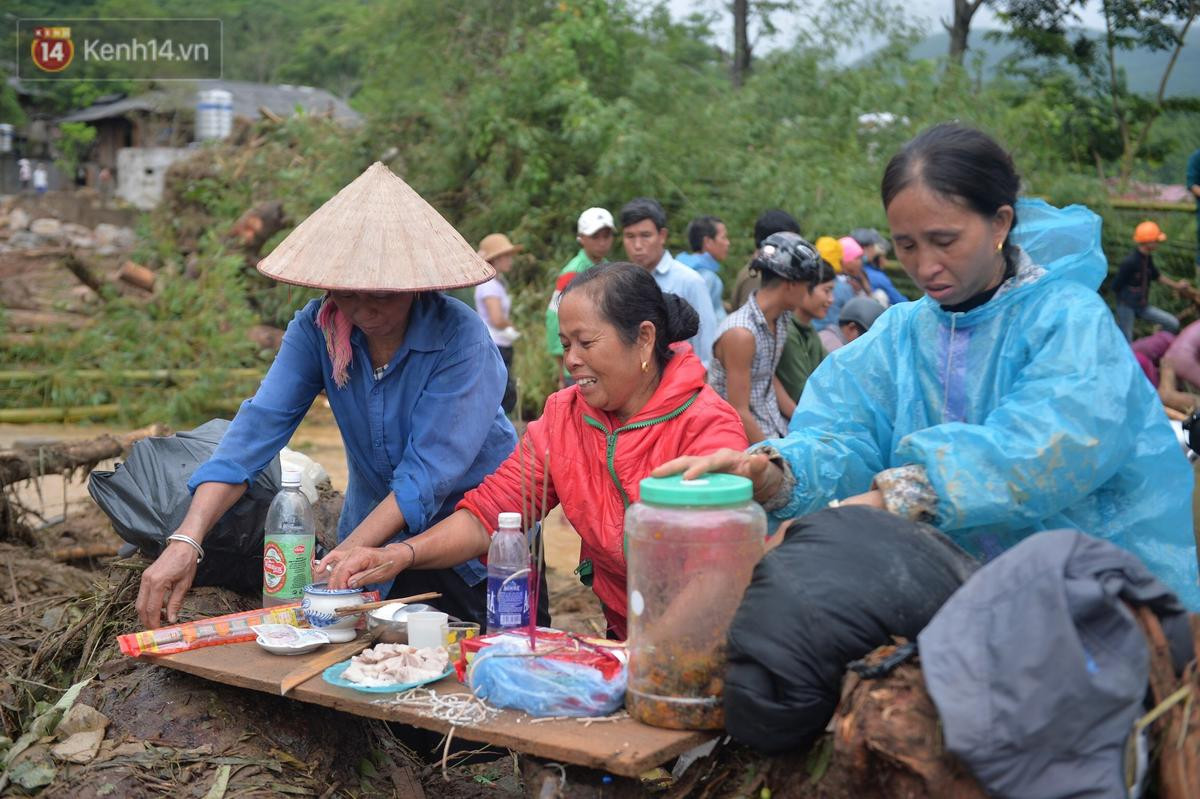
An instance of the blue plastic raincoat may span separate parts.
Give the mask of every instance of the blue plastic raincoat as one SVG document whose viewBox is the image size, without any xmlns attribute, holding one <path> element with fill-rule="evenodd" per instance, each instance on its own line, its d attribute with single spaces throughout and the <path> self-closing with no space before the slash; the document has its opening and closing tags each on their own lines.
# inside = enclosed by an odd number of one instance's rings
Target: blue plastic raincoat
<svg viewBox="0 0 1200 799">
<path fill-rule="evenodd" d="M 1100 244 L 1100 218 L 1082 206 L 1056 209 L 1040 201 L 1022 200 L 1017 206 L 1019 224 L 1012 237 L 1025 253 L 1017 272 L 990 302 L 965 313 L 948 313 L 929 297 L 889 308 L 863 337 L 829 355 L 810 378 L 784 439 L 765 442 L 781 450 L 797 480 L 790 503 L 772 514 L 778 521 L 813 511 L 833 500 L 866 492 L 880 470 L 911 464 L 922 464 L 938 499 L 935 524 L 971 553 L 989 560 L 1035 531 L 1074 527 L 1131 550 L 1193 610 L 1200 610 L 1200 591 L 1191 508 L 1194 477 L 1158 400 L 1096 290 L 1107 270 Z"/>
</svg>

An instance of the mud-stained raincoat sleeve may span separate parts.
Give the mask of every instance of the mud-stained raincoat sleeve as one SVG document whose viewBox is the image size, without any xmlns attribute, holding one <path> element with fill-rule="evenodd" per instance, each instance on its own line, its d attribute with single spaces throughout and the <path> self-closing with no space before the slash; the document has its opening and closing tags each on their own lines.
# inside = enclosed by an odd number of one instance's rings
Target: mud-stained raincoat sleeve
<svg viewBox="0 0 1200 799">
<path fill-rule="evenodd" d="M 783 507 L 771 513 L 773 520 L 778 522 L 814 511 L 834 499 L 852 496 L 869 490 L 875 474 L 889 465 L 889 452 L 892 435 L 892 367 L 888 365 L 894 354 L 886 336 L 881 338 L 877 331 L 887 327 L 878 324 L 854 345 L 841 348 L 827 356 L 811 375 L 789 424 L 789 433 L 785 438 L 766 441 L 757 446 L 771 446 L 778 450 L 788 463 L 796 482 L 791 498 Z"/>
</svg>

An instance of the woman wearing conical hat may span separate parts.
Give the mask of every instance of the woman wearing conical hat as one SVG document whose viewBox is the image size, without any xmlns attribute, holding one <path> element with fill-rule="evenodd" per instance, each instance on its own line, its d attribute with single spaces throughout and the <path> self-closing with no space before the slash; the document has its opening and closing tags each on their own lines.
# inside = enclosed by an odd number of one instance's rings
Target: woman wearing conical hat
<svg viewBox="0 0 1200 799">
<path fill-rule="evenodd" d="M 338 528 L 339 545 L 317 567 L 324 575 L 352 548 L 404 541 L 450 514 L 466 492 L 495 470 L 516 445 L 515 432 L 500 407 L 507 371 L 485 325 L 471 309 L 438 293 L 440 289 L 475 285 L 493 278 L 495 272 L 431 206 L 379 162 L 305 219 L 257 268 L 281 282 L 325 289 L 327 294 L 298 311 L 285 333 L 280 351 L 254 397 L 244 402 L 211 459 L 194 472 L 189 485 L 195 495 L 177 534 L 196 542 L 172 541 L 142 577 L 137 607 L 145 627 L 159 626 L 164 602 L 171 623 L 192 583 L 204 536 L 291 437 L 315 397 L 324 389 L 344 440 L 350 479 Z M 397 596 L 438 590 L 440 608 L 463 619 L 484 620 L 486 569 L 477 559 L 450 568 L 407 572 L 390 587 Z"/>
</svg>

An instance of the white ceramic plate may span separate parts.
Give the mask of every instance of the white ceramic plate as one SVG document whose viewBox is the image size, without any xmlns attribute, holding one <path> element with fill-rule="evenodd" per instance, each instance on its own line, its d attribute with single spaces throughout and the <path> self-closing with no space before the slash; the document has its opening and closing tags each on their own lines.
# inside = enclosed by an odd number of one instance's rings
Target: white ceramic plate
<svg viewBox="0 0 1200 799">
<path fill-rule="evenodd" d="M 310 652 L 330 642 L 330 636 L 322 631 L 294 627 L 290 625 L 272 624 L 251 626 L 252 630 L 257 633 L 256 641 L 264 650 L 277 655 L 296 655 Z"/>
<path fill-rule="evenodd" d="M 297 655 L 309 653 L 325 645 L 325 642 L 314 642 L 298 645 L 274 645 L 267 643 L 261 638 L 257 638 L 256 641 L 259 646 L 268 652 L 277 655 Z"/>
</svg>

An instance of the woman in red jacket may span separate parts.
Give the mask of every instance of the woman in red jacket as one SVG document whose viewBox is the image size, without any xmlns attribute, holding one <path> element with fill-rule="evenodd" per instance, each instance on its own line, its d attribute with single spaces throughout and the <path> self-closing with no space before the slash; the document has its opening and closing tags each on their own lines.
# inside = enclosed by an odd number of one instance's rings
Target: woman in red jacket
<svg viewBox="0 0 1200 799">
<path fill-rule="evenodd" d="M 707 454 L 724 447 L 743 448 L 748 444 L 738 413 L 708 386 L 703 364 L 684 341 L 697 333 L 698 314 L 676 295 L 662 293 L 650 273 L 626 262 L 596 266 L 578 276 L 560 298 L 559 318 L 565 365 L 576 385 L 550 395 L 541 418 L 530 423 L 519 446 L 524 449 L 526 490 L 536 494 L 536 507 L 542 508 L 543 468 L 548 459 L 550 469 L 545 508 L 561 504 L 566 517 L 582 538 L 581 565 L 592 565 L 593 588 L 602 603 L 611 636 L 626 637 L 626 564 L 623 548 L 625 507 L 639 498 L 639 483 L 657 465 L 679 456 Z M 437 570 L 486 554 L 500 511 L 518 511 L 521 501 L 521 452 L 517 450 L 477 488 L 467 493 L 454 514 L 422 534 L 384 548 L 361 548 L 346 556 L 330 577 L 331 587 L 356 586 L 364 572 L 373 571 L 372 580 L 385 579 L 409 568 Z"/>
</svg>

